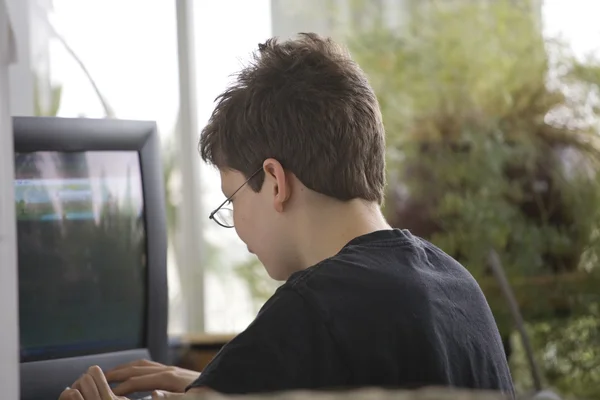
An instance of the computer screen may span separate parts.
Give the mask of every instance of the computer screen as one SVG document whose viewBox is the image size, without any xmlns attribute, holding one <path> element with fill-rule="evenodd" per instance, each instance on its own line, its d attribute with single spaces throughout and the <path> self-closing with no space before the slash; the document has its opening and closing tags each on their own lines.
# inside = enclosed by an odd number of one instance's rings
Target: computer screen
<svg viewBox="0 0 600 400">
<path fill-rule="evenodd" d="M 163 175 L 158 133 L 155 122 L 103 119 L 37 117 L 13 117 L 14 145 L 14 185 L 18 256 L 21 400 L 40 400 L 59 397 L 60 393 L 93 364 L 105 370 L 142 358 L 167 363 L 167 321 L 168 291 L 166 275 L 167 246 Z"/>
<path fill-rule="evenodd" d="M 146 258 L 143 193 L 139 157 L 136 151 L 91 151 L 87 152 L 35 152 L 15 154 L 15 191 L 19 271 L 20 342 L 22 362 L 60 358 L 144 347 L 146 294 Z"/>
</svg>

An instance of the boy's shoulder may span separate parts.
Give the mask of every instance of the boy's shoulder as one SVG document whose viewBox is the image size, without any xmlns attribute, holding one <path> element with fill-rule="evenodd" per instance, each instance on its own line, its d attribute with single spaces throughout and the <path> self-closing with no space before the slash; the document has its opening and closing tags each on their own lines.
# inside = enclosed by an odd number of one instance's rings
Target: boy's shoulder
<svg viewBox="0 0 600 400">
<path fill-rule="evenodd" d="M 348 291 L 355 293 L 367 291 L 381 293 L 387 290 L 394 292 L 394 297 L 411 294 L 421 289 L 425 289 L 428 281 L 436 281 L 445 286 L 456 279 L 462 279 L 465 289 L 479 289 L 469 272 L 459 263 L 430 242 L 413 235 L 408 230 L 392 229 L 373 232 L 353 239 L 337 254 L 305 270 L 297 272 L 291 276 L 281 289 L 293 290 L 301 295 L 308 293 L 326 295 L 337 290 Z"/>
<path fill-rule="evenodd" d="M 271 300 L 286 303 L 291 299 L 282 302 L 282 297 L 289 297 L 304 303 L 305 309 L 326 323 L 340 325 L 340 329 L 348 329 L 357 324 L 370 323 L 372 327 L 395 321 L 398 325 L 425 326 L 434 323 L 453 323 L 446 318 L 457 309 L 490 317 L 487 325 L 495 326 L 485 297 L 478 284 L 470 273 L 459 263 L 436 246 L 405 231 L 397 230 L 376 232 L 356 238 L 334 256 L 314 266 L 292 275 Z M 465 328 L 474 322 L 467 318 Z"/>
<path fill-rule="evenodd" d="M 492 315 L 477 284 L 466 282 L 470 275 L 459 264 L 434 246 L 400 231 L 379 232 L 355 239 L 335 256 L 290 277 L 265 304 L 255 319 L 246 330 L 225 347 L 201 376 L 199 382 L 218 389 L 229 385 L 231 376 L 241 376 L 251 364 L 254 371 L 261 371 L 260 387 L 340 387 L 347 384 L 397 386 L 428 383 L 428 384 L 511 389 L 510 379 L 502 346 Z M 479 365 L 490 365 L 491 370 L 480 376 L 474 376 L 471 361 Z M 456 363 L 451 376 L 444 373 L 449 362 Z M 244 388 L 257 385 L 255 376 Z M 463 364 L 457 365 L 455 360 L 464 360 Z M 301 380 L 290 382 L 291 376 Z"/>
</svg>

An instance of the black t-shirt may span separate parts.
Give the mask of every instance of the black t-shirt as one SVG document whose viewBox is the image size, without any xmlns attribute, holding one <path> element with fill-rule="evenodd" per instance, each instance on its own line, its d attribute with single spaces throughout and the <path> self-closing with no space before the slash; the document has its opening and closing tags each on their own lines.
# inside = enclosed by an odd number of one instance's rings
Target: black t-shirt
<svg viewBox="0 0 600 400">
<path fill-rule="evenodd" d="M 513 386 L 502 343 L 492 314 L 484 296 L 475 280 L 466 269 L 435 246 L 402 230 L 383 230 L 355 238 L 336 255 L 290 277 L 265 304 L 249 327 L 224 347 L 190 387 L 207 387 L 222 393 L 237 394 L 302 389 L 322 390 L 364 387 L 400 388 L 415 388 L 425 386 L 446 386 L 501 390 L 514 396 Z"/>
</svg>

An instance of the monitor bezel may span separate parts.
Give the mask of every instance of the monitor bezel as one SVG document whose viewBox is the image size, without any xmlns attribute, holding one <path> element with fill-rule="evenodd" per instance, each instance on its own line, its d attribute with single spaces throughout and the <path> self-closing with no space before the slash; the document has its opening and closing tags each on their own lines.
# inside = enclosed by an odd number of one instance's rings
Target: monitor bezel
<svg viewBox="0 0 600 400">
<path fill-rule="evenodd" d="M 78 377 L 88 366 L 97 365 L 106 368 L 139 358 L 149 358 L 162 363 L 167 362 L 167 342 L 168 300 L 166 266 L 167 240 L 162 162 L 160 156 L 160 144 L 156 122 L 106 119 L 41 117 L 13 117 L 14 145 L 15 152 L 55 151 L 61 152 L 110 151 L 137 151 L 139 155 L 144 198 L 144 217 L 146 226 L 147 272 L 147 302 L 145 324 L 146 348 L 57 359 L 21 363 L 21 399 L 32 399 L 53 396 L 69 376 Z"/>
</svg>

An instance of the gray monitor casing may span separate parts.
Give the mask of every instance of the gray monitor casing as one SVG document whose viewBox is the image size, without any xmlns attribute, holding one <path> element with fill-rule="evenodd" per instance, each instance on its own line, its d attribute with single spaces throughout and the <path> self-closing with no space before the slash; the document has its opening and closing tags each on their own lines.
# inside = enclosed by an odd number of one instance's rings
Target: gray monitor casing
<svg viewBox="0 0 600 400">
<path fill-rule="evenodd" d="M 163 173 L 157 129 L 155 122 L 105 119 L 38 117 L 13 117 L 13 123 L 15 152 L 53 151 L 64 152 L 107 151 L 137 151 L 139 155 L 143 187 L 147 258 L 147 289 L 144 348 L 109 353 L 91 354 L 85 356 L 20 363 L 21 400 L 57 399 L 62 390 L 73 382 L 93 364 L 106 369 L 137 359 L 151 359 L 163 363 L 167 363 L 167 342 L 168 298 L 166 266 L 167 240 L 165 215 Z"/>
</svg>

